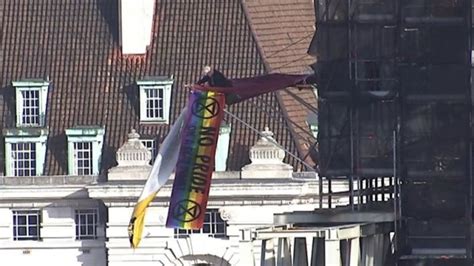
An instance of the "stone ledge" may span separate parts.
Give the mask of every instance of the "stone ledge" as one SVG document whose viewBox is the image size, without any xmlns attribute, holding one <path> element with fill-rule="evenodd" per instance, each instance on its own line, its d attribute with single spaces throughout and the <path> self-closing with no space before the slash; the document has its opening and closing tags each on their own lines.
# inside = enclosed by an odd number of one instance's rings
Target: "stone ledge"
<svg viewBox="0 0 474 266">
<path fill-rule="evenodd" d="M 96 183 L 99 181 L 100 177 L 98 176 L 27 176 L 23 177 L 9 176 L 0 176 L 0 185 L 5 186 L 15 186 L 22 185 L 20 186 L 37 185 L 80 185 L 84 184 L 84 185 Z"/>
</svg>

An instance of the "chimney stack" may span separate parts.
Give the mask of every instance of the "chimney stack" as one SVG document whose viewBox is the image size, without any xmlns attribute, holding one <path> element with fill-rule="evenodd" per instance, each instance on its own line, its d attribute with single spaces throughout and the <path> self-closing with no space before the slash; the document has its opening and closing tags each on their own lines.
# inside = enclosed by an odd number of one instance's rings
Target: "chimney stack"
<svg viewBox="0 0 474 266">
<path fill-rule="evenodd" d="M 119 38 L 122 49 L 122 54 L 127 55 L 142 55 L 146 53 L 147 46 L 150 45 L 152 33 L 152 30 L 154 7 L 155 0 L 119 0 Z"/>
</svg>

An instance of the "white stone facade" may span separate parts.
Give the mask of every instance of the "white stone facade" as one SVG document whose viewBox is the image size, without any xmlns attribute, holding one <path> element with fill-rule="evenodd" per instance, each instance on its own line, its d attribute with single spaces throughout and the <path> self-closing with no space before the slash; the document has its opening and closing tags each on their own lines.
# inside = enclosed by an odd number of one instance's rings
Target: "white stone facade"
<svg viewBox="0 0 474 266">
<path fill-rule="evenodd" d="M 127 227 L 137 196 L 141 193 L 142 185 L 127 185 L 107 184 L 88 186 L 90 198 L 100 198 L 108 208 L 107 241 L 109 266 L 125 265 L 132 262 L 141 261 L 142 265 L 168 265 L 179 265 L 199 261 L 211 263 L 213 259 L 218 258 L 231 265 L 247 265 L 248 261 L 244 260 L 240 255 L 241 229 L 268 226 L 273 224 L 273 213 L 301 210 L 311 211 L 316 207 L 316 199 L 317 184 L 316 180 L 310 180 L 274 179 L 268 178 L 247 180 L 239 178 L 239 172 L 219 176 L 219 172 L 214 175 L 207 209 L 218 209 L 221 216 L 227 223 L 227 238 L 223 239 L 212 238 L 198 234 L 182 239 L 174 239 L 174 229 L 165 228 L 165 224 L 168 210 L 168 200 L 171 193 L 171 183 L 161 189 L 157 198 L 148 209 L 145 220 L 146 225 L 140 247 L 135 250 L 131 249 L 127 233 Z M 259 250 L 255 250 L 255 258 L 258 262 Z"/>
<path fill-rule="evenodd" d="M 0 194 L 0 249 L 1 265 L 93 265 L 106 265 L 105 232 L 105 222 L 106 214 L 101 202 L 88 198 L 83 185 L 65 185 L 61 186 L 41 185 L 7 185 L 2 187 Z M 18 241 L 13 239 L 13 211 L 38 210 L 40 215 L 40 230 L 39 234 L 40 240 L 26 240 Z M 97 238 L 89 240 L 76 240 L 75 213 L 77 209 L 98 209 L 99 221 L 97 228 Z"/>
<path fill-rule="evenodd" d="M 198 263 L 207 263 L 211 265 L 249 265 L 258 264 L 260 257 L 260 249 L 242 241 L 244 229 L 249 228 L 267 227 L 272 225 L 275 213 L 298 211 L 311 211 L 318 207 L 318 182 L 314 175 L 307 178 L 293 178 L 288 172 L 286 165 L 281 162 L 280 152 L 268 143 L 262 143 L 270 158 L 259 158 L 267 161 L 267 164 L 259 163 L 258 158 L 251 160 L 259 166 L 248 166 L 241 172 L 215 172 L 213 178 L 207 210 L 214 209 L 227 224 L 224 238 L 214 238 L 201 234 L 193 234 L 184 238 L 176 238 L 174 230 L 165 227 L 172 180 L 165 185 L 147 211 L 142 241 L 137 249 L 130 248 L 128 236 L 128 225 L 134 205 L 144 185 L 143 174 L 151 168 L 142 161 L 149 159 L 142 145 L 135 145 L 139 137 L 134 134 L 130 134 L 130 141 L 120 150 L 119 165 L 110 171 L 108 182 L 97 182 L 98 177 L 36 177 L 30 180 L 19 177 L 2 177 L 0 193 L 0 257 L 4 259 L 0 265 L 53 265 L 110 266 L 133 265 L 139 266 L 158 265 L 192 265 Z M 13 210 L 31 210 L 41 211 L 40 240 L 27 240 L 19 241 L 13 239 Z M 97 234 L 94 240 L 76 240 L 76 210 L 98 208 Z M 346 184 L 341 184 L 335 189 L 346 190 Z M 340 199 L 334 197 L 333 201 L 335 206 Z M 127 152 L 139 156 L 127 156 Z"/>
</svg>

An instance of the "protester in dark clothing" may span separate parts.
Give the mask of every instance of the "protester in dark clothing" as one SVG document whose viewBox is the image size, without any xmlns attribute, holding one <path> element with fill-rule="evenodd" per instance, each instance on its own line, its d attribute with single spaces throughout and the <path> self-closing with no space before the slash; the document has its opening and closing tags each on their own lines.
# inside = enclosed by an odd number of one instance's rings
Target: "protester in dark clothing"
<svg viewBox="0 0 474 266">
<path fill-rule="evenodd" d="M 196 83 L 199 85 L 203 85 L 205 84 L 211 87 L 232 87 L 232 82 L 228 79 L 226 78 L 224 74 L 215 69 L 213 69 L 209 66 L 205 66 L 203 70 L 203 72 L 204 76 Z"/>
</svg>

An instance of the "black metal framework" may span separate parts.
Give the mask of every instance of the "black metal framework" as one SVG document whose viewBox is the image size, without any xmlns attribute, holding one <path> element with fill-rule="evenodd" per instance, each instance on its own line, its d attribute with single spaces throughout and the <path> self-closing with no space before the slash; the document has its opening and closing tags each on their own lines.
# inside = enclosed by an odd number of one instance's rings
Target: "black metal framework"
<svg viewBox="0 0 474 266">
<path fill-rule="evenodd" d="M 314 68 L 320 79 L 318 86 L 320 99 L 319 108 L 319 133 L 318 137 L 320 157 L 319 169 L 321 180 L 329 183 L 328 199 L 331 198 L 330 179 L 345 177 L 356 182 L 357 188 L 351 188 L 351 202 L 353 209 L 380 207 L 379 202 L 390 202 L 399 219 L 396 226 L 398 235 L 397 252 L 401 264 L 407 259 L 423 257 L 433 259 L 445 256 L 467 259 L 472 259 L 472 141 L 471 114 L 473 102 L 472 97 L 471 73 L 474 69 L 471 62 L 471 29 L 474 25 L 471 13 L 474 8 L 474 0 L 315 0 L 317 30 L 309 51 L 319 59 Z"/>
</svg>

